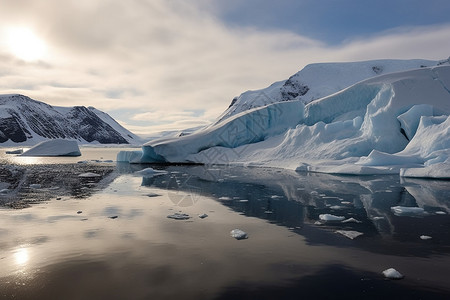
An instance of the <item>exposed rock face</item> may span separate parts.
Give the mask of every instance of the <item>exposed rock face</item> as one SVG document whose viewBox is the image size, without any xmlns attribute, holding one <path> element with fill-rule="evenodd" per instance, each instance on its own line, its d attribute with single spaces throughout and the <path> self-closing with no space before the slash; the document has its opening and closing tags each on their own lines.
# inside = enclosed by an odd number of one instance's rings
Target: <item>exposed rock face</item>
<svg viewBox="0 0 450 300">
<path fill-rule="evenodd" d="M 98 110 L 82 106 L 68 107 L 55 107 L 42 102 L 37 101 L 22 95 L 0 95 L 0 144 L 10 140 L 15 143 L 21 143 L 34 141 L 39 142 L 43 140 L 60 138 L 63 139 L 73 139 L 83 142 L 97 142 L 103 144 L 128 144 L 137 141 L 137 137 L 116 123 L 112 118 L 108 116 L 110 122 L 104 122 L 105 113 L 101 119 L 97 114 Z M 117 131 L 117 127 L 121 129 L 122 132 Z"/>
</svg>

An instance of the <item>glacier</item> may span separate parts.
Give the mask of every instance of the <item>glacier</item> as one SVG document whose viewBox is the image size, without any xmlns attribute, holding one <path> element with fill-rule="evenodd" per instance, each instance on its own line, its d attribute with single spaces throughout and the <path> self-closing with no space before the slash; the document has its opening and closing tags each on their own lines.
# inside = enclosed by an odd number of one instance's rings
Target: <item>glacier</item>
<svg viewBox="0 0 450 300">
<path fill-rule="evenodd" d="M 222 116 L 214 123 L 189 135 L 153 140 L 143 145 L 140 159 L 137 154 L 119 153 L 117 161 L 127 161 L 127 157 L 134 157 L 127 162 L 188 163 L 276 167 L 301 171 L 356 175 L 377 174 L 397 174 L 406 177 L 450 178 L 450 67 L 447 61 L 427 67 L 424 61 L 417 60 L 422 64 L 414 68 L 397 72 L 387 72 L 388 67 L 372 70 L 382 74 L 360 81 L 330 95 L 306 101 L 299 96 L 295 98 L 248 108 L 239 112 Z M 283 92 L 278 82 L 270 87 L 274 91 Z M 356 64 L 351 64 L 353 73 L 358 73 Z M 358 76 L 352 75 L 348 82 L 356 81 Z"/>
</svg>

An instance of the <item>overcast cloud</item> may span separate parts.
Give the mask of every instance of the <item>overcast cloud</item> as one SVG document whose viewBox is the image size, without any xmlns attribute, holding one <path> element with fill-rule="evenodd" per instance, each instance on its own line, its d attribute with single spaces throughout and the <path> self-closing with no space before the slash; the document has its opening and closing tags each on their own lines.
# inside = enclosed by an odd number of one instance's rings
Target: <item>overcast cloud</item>
<svg viewBox="0 0 450 300">
<path fill-rule="evenodd" d="M 0 93 L 21 93 L 52 105 L 69 106 L 78 105 L 93 106 L 107 112 L 135 133 L 142 134 L 162 130 L 179 129 L 204 124 L 211 121 L 227 108 L 233 97 L 249 89 L 263 88 L 275 81 L 285 79 L 309 63 L 332 61 L 349 61 L 384 58 L 405 58 L 443 59 L 450 55 L 450 24 L 398 28 L 358 38 L 353 38 L 331 46 L 324 41 L 315 40 L 284 29 L 261 30 L 256 27 L 231 26 L 214 15 L 214 3 L 207 0 L 188 1 L 174 0 L 132 0 L 124 1 L 102 0 L 91 1 L 75 0 L 50 0 L 42 1 L 20 0 L 10 1 L 0 0 Z M 7 27 L 28 27 L 46 44 L 45 55 L 38 61 L 22 61 L 7 48 L 5 38 Z"/>
</svg>

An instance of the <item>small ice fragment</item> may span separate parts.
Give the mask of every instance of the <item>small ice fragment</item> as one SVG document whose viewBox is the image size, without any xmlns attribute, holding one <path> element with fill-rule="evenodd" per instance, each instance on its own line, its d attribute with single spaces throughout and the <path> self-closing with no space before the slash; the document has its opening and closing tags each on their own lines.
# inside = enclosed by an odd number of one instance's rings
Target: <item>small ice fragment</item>
<svg viewBox="0 0 450 300">
<path fill-rule="evenodd" d="M 77 210 L 77 214 L 81 214 L 82 212 L 80 209 L 78 212 Z"/>
<path fill-rule="evenodd" d="M 162 195 L 154 193 L 153 193 L 150 193 L 146 194 L 146 196 L 151 197 L 157 197 Z"/>
<path fill-rule="evenodd" d="M 175 214 L 169 215 L 166 217 L 169 218 L 177 220 L 186 220 L 190 218 L 191 217 L 187 214 L 181 213 L 173 213 Z"/>
<path fill-rule="evenodd" d="M 203 219 L 209 216 L 205 213 L 202 214 L 201 215 L 200 213 L 199 218 Z"/>
<path fill-rule="evenodd" d="M 316 225 L 321 225 L 323 224 L 319 221 L 317 221 L 313 224 Z"/>
<path fill-rule="evenodd" d="M 334 205 L 335 206 L 330 206 L 330 209 L 334 210 L 338 210 L 346 208 L 344 206 Z"/>
<path fill-rule="evenodd" d="M 345 236 L 346 237 L 352 239 L 352 240 L 358 237 L 359 236 L 363 235 L 363 233 L 357 231 L 345 230 L 338 230 L 335 232 Z"/>
<path fill-rule="evenodd" d="M 87 178 L 98 177 L 102 176 L 101 175 L 91 172 L 86 172 L 88 173 L 83 173 L 78 175 L 78 177 Z"/>
<path fill-rule="evenodd" d="M 423 208 L 417 207 L 410 207 L 398 206 L 394 206 L 396 207 L 391 207 L 392 212 L 397 216 L 420 216 L 425 214 L 425 212 Z"/>
<path fill-rule="evenodd" d="M 351 202 L 347 201 L 342 201 L 341 204 L 349 205 L 352 204 Z"/>
<path fill-rule="evenodd" d="M 220 197 L 219 200 L 228 201 L 228 200 L 232 200 L 232 198 L 231 197 L 223 196 L 224 197 Z"/>
<path fill-rule="evenodd" d="M 272 214 L 273 212 L 274 211 L 267 210 L 263 212 L 266 214 Z"/>
<path fill-rule="evenodd" d="M 382 272 L 385 277 L 391 279 L 401 279 L 405 277 L 399 272 L 393 268 L 388 268 L 390 269 L 387 269 Z"/>
<path fill-rule="evenodd" d="M 29 187 L 33 189 L 40 189 L 41 188 L 41 184 L 30 184 Z"/>
<path fill-rule="evenodd" d="M 425 235 L 421 235 L 420 238 L 420 239 L 424 240 L 428 240 L 433 238 L 430 236 Z"/>
<path fill-rule="evenodd" d="M 238 201 L 243 203 L 245 202 L 248 202 L 250 200 L 245 199 L 242 199 Z"/>
<path fill-rule="evenodd" d="M 377 217 L 373 217 L 373 220 L 376 220 L 374 221 L 384 219 L 384 217 L 378 216 Z"/>
<path fill-rule="evenodd" d="M 230 233 L 230 235 L 234 238 L 238 240 L 245 239 L 249 238 L 248 237 L 247 233 L 239 229 L 233 229 Z"/>
<path fill-rule="evenodd" d="M 341 216 L 337 216 L 330 214 L 320 214 L 319 216 L 320 220 L 325 221 L 341 221 L 345 219 L 345 217 Z"/>
<path fill-rule="evenodd" d="M 15 149 L 17 150 L 5 151 L 6 154 L 21 154 L 23 153 L 23 149 Z"/>
<path fill-rule="evenodd" d="M 443 211 L 437 211 L 435 213 L 440 215 L 444 215 L 447 213 Z"/>
<path fill-rule="evenodd" d="M 343 220 L 342 223 L 362 223 L 362 222 L 354 218 L 350 218 Z"/>
<path fill-rule="evenodd" d="M 155 176 L 167 174 L 169 172 L 162 170 L 156 170 L 152 168 L 145 168 L 145 169 L 138 171 L 133 174 L 138 175 L 145 177 L 153 177 Z"/>
<path fill-rule="evenodd" d="M 282 198 L 282 196 L 276 195 L 272 195 L 271 198 L 274 199 Z"/>
</svg>

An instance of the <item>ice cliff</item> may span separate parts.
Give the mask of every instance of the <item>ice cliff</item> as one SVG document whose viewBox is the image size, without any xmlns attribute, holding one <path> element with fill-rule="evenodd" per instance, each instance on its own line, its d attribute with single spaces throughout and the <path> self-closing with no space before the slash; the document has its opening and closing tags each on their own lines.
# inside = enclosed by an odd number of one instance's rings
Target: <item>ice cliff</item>
<svg viewBox="0 0 450 300">
<path fill-rule="evenodd" d="M 348 65 L 351 70 L 348 80 L 340 79 L 329 84 L 330 88 L 322 93 L 329 95 L 313 100 L 320 95 L 319 87 L 320 77 L 302 70 L 315 83 L 301 95 L 290 89 L 292 99 L 285 99 L 272 103 L 259 103 L 253 108 L 222 115 L 217 121 L 208 127 L 186 136 L 150 141 L 143 146 L 142 156 L 133 162 L 191 162 L 209 164 L 238 164 L 252 166 L 267 166 L 309 171 L 345 174 L 398 174 L 406 176 L 450 178 L 450 67 L 447 62 L 436 63 L 429 68 L 430 61 L 407 61 L 415 64 L 412 69 L 398 72 L 387 72 L 400 64 L 392 60 L 392 66 L 384 60 L 377 69 L 370 68 L 375 75 L 347 87 L 333 94 L 328 94 L 345 84 L 357 80 L 365 74 L 368 63 L 357 63 Z M 276 83 L 265 91 L 286 95 L 290 94 Z M 118 160 L 126 160 L 126 153 L 118 155 Z M 303 97 L 316 90 L 317 94 L 311 94 L 308 99 Z M 330 64 L 331 71 L 337 66 Z M 268 96 L 262 99 L 275 99 Z"/>
</svg>

